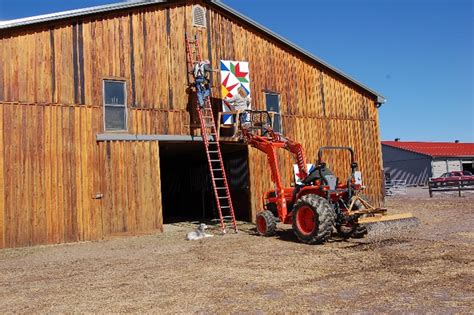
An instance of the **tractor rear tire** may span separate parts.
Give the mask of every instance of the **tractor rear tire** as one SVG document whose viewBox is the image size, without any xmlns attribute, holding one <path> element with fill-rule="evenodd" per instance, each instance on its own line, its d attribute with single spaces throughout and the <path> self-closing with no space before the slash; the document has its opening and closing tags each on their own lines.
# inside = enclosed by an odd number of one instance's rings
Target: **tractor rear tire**
<svg viewBox="0 0 474 315">
<path fill-rule="evenodd" d="M 271 211 L 267 210 L 266 210 L 257 214 L 256 219 L 256 225 L 257 231 L 259 235 L 268 237 L 271 236 L 275 235 L 276 231 L 276 228 L 277 220 Z"/>
<path fill-rule="evenodd" d="M 301 242 L 308 244 L 321 244 L 327 241 L 331 236 L 335 223 L 336 215 L 334 209 L 327 200 L 317 195 L 311 194 L 304 196 L 295 203 L 294 209 L 292 214 L 293 228 L 295 234 Z"/>
</svg>

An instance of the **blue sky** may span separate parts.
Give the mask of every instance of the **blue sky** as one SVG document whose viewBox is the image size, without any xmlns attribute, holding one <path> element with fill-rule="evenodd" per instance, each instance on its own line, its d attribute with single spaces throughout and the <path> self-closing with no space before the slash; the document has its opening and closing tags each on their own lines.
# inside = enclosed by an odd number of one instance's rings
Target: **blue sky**
<svg viewBox="0 0 474 315">
<path fill-rule="evenodd" d="M 290 40 L 382 94 L 387 98 L 387 102 L 380 110 L 382 140 L 391 140 L 398 137 L 404 140 L 431 141 L 452 141 L 458 139 L 464 142 L 474 142 L 474 102 L 473 97 L 474 13 L 473 0 L 271 0 L 223 0 L 227 4 Z M 94 0 L 70 0 L 66 1 L 48 0 L 0 0 L 0 20 L 5 20 L 120 1 Z"/>
</svg>

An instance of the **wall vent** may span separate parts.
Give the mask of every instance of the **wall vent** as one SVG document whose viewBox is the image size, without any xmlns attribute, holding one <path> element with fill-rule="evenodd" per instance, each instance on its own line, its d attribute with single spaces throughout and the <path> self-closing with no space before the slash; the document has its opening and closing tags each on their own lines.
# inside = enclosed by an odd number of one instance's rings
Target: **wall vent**
<svg viewBox="0 0 474 315">
<path fill-rule="evenodd" d="M 194 7 L 193 5 L 193 26 L 206 28 L 206 9 L 199 5 L 195 5 Z"/>
</svg>

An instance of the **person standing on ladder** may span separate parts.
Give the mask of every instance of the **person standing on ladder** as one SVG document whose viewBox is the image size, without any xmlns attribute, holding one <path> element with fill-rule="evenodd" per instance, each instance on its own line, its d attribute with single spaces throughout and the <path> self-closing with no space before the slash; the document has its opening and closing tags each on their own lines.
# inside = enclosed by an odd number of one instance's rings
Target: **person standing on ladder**
<svg viewBox="0 0 474 315">
<path fill-rule="evenodd" d="M 212 71 L 211 66 L 209 60 L 204 60 L 195 64 L 193 70 L 195 79 L 195 83 L 199 105 L 201 108 L 205 106 L 205 101 L 209 98 L 210 94 L 210 74 Z"/>
</svg>

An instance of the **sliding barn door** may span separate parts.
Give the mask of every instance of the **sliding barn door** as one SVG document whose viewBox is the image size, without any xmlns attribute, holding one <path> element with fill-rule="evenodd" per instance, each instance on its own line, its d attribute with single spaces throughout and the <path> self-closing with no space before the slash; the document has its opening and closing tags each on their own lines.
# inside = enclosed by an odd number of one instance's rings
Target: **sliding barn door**
<svg viewBox="0 0 474 315">
<path fill-rule="evenodd" d="M 144 142 L 134 141 L 108 141 L 100 143 L 102 183 L 102 190 L 97 197 L 102 199 L 102 210 L 103 232 L 104 236 L 147 233 L 158 230 L 162 231 L 162 210 L 159 161 L 159 146 L 157 141 Z"/>
</svg>

